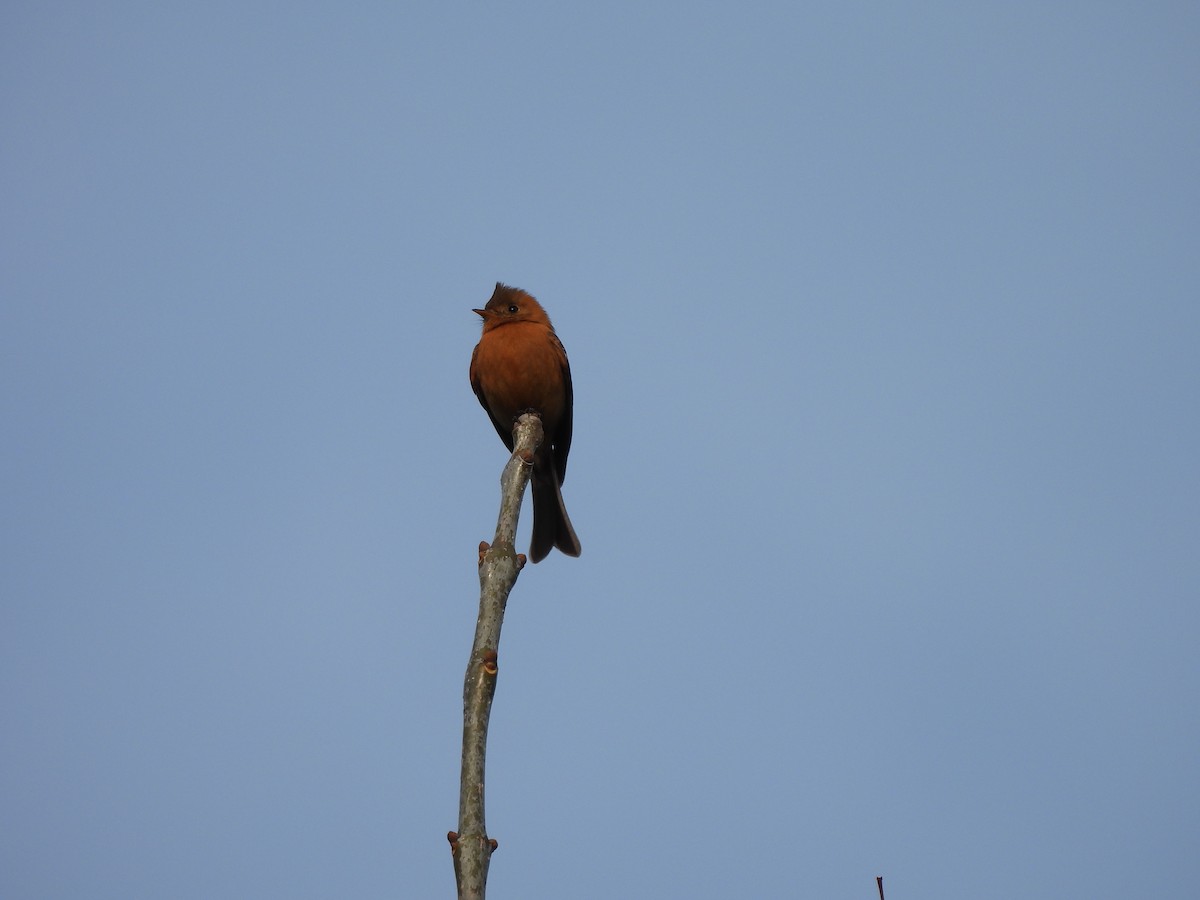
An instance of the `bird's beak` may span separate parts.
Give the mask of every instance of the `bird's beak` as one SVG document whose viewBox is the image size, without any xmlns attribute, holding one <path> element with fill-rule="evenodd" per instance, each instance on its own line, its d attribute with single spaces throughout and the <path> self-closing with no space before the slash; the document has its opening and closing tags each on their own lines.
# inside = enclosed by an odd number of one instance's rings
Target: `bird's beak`
<svg viewBox="0 0 1200 900">
<path fill-rule="evenodd" d="M 483 309 L 473 309 L 472 311 L 479 315 L 482 318 L 487 318 L 487 311 Z"/>
</svg>

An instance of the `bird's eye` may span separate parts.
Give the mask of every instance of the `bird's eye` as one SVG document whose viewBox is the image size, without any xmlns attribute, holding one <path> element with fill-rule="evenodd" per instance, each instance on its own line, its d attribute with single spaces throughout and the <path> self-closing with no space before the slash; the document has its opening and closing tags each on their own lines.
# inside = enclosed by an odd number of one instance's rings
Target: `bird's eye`
<svg viewBox="0 0 1200 900">
<path fill-rule="evenodd" d="M 507 311 L 511 314 L 515 314 L 519 311 L 519 307 L 514 304 L 510 304 Z"/>
</svg>

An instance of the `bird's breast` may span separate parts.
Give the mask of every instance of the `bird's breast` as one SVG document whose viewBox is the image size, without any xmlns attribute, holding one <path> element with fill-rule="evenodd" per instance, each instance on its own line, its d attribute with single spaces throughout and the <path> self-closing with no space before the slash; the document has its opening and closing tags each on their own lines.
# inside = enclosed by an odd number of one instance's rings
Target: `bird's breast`
<svg viewBox="0 0 1200 900">
<path fill-rule="evenodd" d="M 535 409 L 542 413 L 544 420 L 559 418 L 565 401 L 564 362 L 561 346 L 550 330 L 536 323 L 513 322 L 502 325 L 484 333 L 477 348 L 474 361 L 475 376 L 494 414 L 501 417 L 511 417 L 526 409 Z"/>
</svg>

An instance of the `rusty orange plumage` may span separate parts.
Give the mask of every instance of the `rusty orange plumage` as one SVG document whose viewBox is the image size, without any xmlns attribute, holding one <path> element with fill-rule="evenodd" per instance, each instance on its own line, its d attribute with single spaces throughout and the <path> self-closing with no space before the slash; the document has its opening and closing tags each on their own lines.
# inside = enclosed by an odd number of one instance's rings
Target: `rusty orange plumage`
<svg viewBox="0 0 1200 900">
<path fill-rule="evenodd" d="M 523 290 L 498 283 L 485 308 L 473 310 L 483 319 L 481 338 L 472 355 L 470 370 L 471 386 L 506 446 L 512 451 L 514 420 L 529 409 L 540 413 L 545 438 L 536 455 L 531 479 L 533 499 L 533 528 L 529 558 L 536 564 L 555 547 L 569 556 L 579 556 L 581 548 L 565 508 L 561 492 L 571 442 L 573 418 L 573 388 L 567 355 L 546 313 L 536 299 Z"/>
</svg>

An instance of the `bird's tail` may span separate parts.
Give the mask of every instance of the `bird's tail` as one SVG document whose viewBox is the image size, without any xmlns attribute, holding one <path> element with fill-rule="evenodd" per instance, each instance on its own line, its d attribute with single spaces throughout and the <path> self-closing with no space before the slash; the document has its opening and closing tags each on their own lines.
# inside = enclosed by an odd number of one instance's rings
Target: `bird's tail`
<svg viewBox="0 0 1200 900">
<path fill-rule="evenodd" d="M 535 466 L 532 477 L 533 528 L 529 558 L 534 564 L 545 558 L 554 546 L 568 556 L 577 557 L 581 554 L 581 546 L 568 516 L 562 496 L 558 478 L 551 458 Z"/>
</svg>

